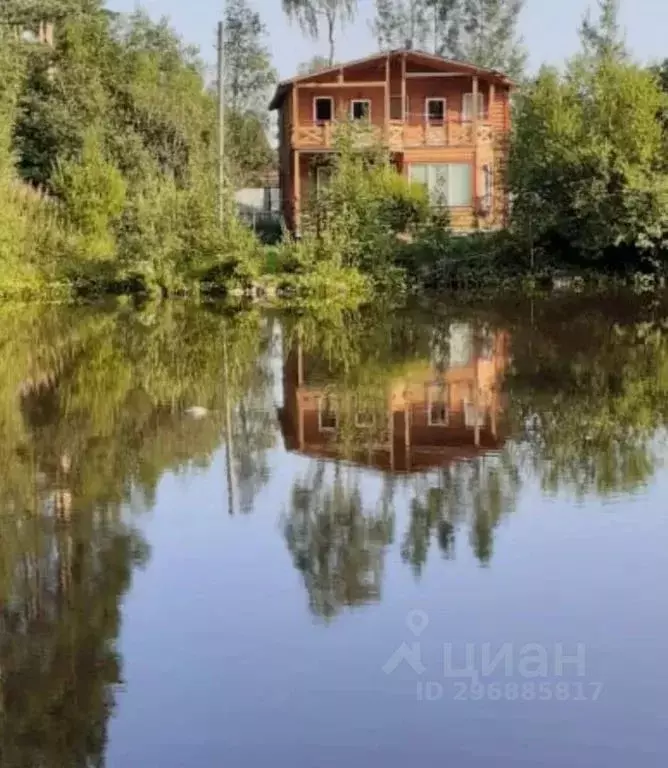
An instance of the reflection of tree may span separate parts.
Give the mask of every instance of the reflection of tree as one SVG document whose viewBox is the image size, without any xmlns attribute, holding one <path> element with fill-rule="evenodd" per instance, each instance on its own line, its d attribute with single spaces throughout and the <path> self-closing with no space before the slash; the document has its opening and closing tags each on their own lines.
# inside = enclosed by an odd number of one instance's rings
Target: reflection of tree
<svg viewBox="0 0 668 768">
<path fill-rule="evenodd" d="M 436 539 L 444 557 L 453 558 L 457 529 L 468 528 L 472 549 L 480 562 L 487 565 L 493 554 L 493 533 L 500 520 L 514 510 L 521 485 L 520 473 L 512 449 L 506 448 L 498 455 L 486 455 L 469 462 L 457 462 L 440 469 L 436 481 L 429 476 L 418 480 L 410 509 L 410 522 L 402 544 L 402 558 L 411 564 L 416 575 L 420 575 L 426 563 L 432 536 Z"/>
<path fill-rule="evenodd" d="M 107 721 L 113 709 L 115 686 L 121 683 L 121 665 L 114 645 L 119 630 L 121 597 L 128 587 L 132 568 L 145 559 L 144 546 L 134 532 L 101 509 L 94 515 L 78 515 L 66 526 L 56 520 L 30 515 L 21 520 L 22 540 L 9 543 L 6 537 L 16 533 L 16 519 L 2 521 L 3 587 L 0 616 L 0 666 L 2 670 L 0 736 L 3 766 L 10 768 L 29 766 L 84 766 L 104 764 Z M 8 562 L 8 545 L 21 547 Z"/>
<path fill-rule="evenodd" d="M 173 304 L 136 311 L 54 307 L 4 308 L 0 309 L 0 354 L 13 364 L 0 368 L 0 567 L 0 750 L 3 767 L 103 765 L 108 718 L 114 705 L 114 689 L 121 681 L 121 661 L 115 649 L 121 599 L 129 586 L 133 568 L 147 560 L 147 547 L 132 524 L 131 509 L 152 504 L 163 473 L 208 466 L 223 437 L 224 407 L 228 401 L 234 414 L 235 454 L 243 468 L 248 453 L 254 460 L 239 482 L 251 487 L 267 477 L 262 453 L 274 437 L 256 408 L 269 381 L 258 365 L 266 338 L 256 313 L 234 317 L 192 306 Z M 196 420 L 187 409 L 198 405 L 206 416 Z M 221 374 L 224 353 L 230 362 L 226 381 Z M 242 397 L 249 398 L 245 414 L 238 404 Z"/>
<path fill-rule="evenodd" d="M 567 488 L 580 496 L 592 493 L 604 496 L 615 493 L 633 491 L 647 482 L 655 471 L 657 459 L 655 435 L 668 422 L 668 335 L 661 324 L 632 322 L 640 312 L 639 308 L 616 326 L 608 314 L 597 312 L 595 301 L 586 314 L 573 314 L 556 322 L 553 316 L 538 317 L 534 327 L 517 333 L 513 342 L 514 367 L 507 382 L 515 428 L 528 445 L 531 461 L 545 489 L 554 492 Z"/>
<path fill-rule="evenodd" d="M 306 478 L 295 483 L 284 529 L 286 541 L 296 567 L 303 575 L 311 609 L 316 614 L 327 619 L 336 615 L 343 606 L 352 606 L 380 600 L 384 548 L 392 541 L 393 531 L 392 517 L 386 504 L 372 514 L 363 510 L 361 494 L 352 474 L 342 471 L 340 466 L 330 467 L 319 461 Z"/>
</svg>

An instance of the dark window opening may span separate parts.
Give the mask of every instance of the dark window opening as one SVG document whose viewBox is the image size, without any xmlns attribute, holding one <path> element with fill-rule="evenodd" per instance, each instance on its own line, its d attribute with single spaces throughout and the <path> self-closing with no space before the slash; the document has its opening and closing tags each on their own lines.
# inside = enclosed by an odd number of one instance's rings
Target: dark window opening
<svg viewBox="0 0 668 768">
<path fill-rule="evenodd" d="M 429 123 L 443 123 L 445 120 L 445 102 L 441 99 L 427 99 L 427 115 Z"/>
<path fill-rule="evenodd" d="M 355 120 L 368 120 L 370 116 L 370 102 L 367 100 L 357 100 L 352 102 L 352 118 Z"/>
<path fill-rule="evenodd" d="M 315 101 L 315 118 L 316 122 L 324 122 L 331 121 L 333 116 L 333 107 L 331 98 L 317 98 Z"/>
</svg>

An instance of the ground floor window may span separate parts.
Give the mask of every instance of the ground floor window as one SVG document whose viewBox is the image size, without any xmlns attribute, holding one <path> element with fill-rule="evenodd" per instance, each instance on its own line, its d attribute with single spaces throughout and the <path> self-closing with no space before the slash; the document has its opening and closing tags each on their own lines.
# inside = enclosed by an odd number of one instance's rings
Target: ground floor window
<svg viewBox="0 0 668 768">
<path fill-rule="evenodd" d="M 433 205 L 445 205 L 453 207 L 472 205 L 472 166 L 468 163 L 452 163 L 434 164 L 412 163 L 409 167 L 409 177 L 413 182 L 422 184 L 427 187 L 429 193 L 430 201 Z"/>
</svg>

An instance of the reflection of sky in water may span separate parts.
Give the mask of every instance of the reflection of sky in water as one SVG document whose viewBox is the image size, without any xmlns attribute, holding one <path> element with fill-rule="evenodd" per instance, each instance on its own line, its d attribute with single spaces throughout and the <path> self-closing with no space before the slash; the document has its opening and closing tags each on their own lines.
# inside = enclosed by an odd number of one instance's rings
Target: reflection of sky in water
<svg viewBox="0 0 668 768">
<path fill-rule="evenodd" d="M 38 701 L 42 690 L 69 692 L 70 714 L 31 724 L 34 735 L 94 717 L 77 709 L 82 682 L 93 676 L 102 651 L 85 640 L 120 600 L 122 623 L 107 635 L 110 649 L 116 636 L 122 680 L 108 734 L 107 765 L 111 768 L 232 765 L 355 766 L 457 765 L 462 766 L 659 766 L 668 758 L 665 656 L 668 610 L 665 598 L 668 476 L 664 464 L 662 355 L 655 348 L 624 345 L 618 336 L 582 336 L 578 313 L 568 308 L 555 323 L 529 335 L 521 321 L 499 335 L 489 317 L 420 318 L 401 336 L 403 319 L 374 319 L 384 333 L 370 334 L 356 367 L 337 366 L 318 334 L 305 343 L 303 410 L 318 424 L 317 401 L 325 392 L 340 404 L 326 436 L 306 432 L 301 448 L 278 413 L 296 397 L 285 340 L 297 337 L 288 321 L 249 321 L 246 333 L 203 313 L 143 316 L 141 328 L 126 318 L 117 329 L 99 312 L 88 338 L 71 318 L 62 318 L 79 332 L 52 375 L 33 328 L 26 335 L 30 376 L 8 380 L 0 416 L 6 471 L 0 489 L 33 492 L 57 522 L 38 537 L 30 526 L 13 524 L 16 507 L 3 507 L 3 585 L 11 584 L 10 555 L 39 558 L 37 540 L 57 581 L 28 587 L 25 605 L 47 624 L 27 634 L 31 644 L 52 630 L 29 600 L 58 611 L 78 597 L 77 581 L 90 590 L 76 621 L 54 622 L 64 662 L 36 653 L 35 666 L 21 660 L 25 639 L 8 621 L 12 601 L 2 592 L 1 686 L 3 709 L 18 723 L 16 681 Z M 133 567 L 130 591 L 106 589 L 111 569 L 93 579 L 86 544 L 104 545 L 85 527 L 107 516 L 114 531 L 116 502 L 122 503 L 121 522 L 136 527 L 149 547 L 144 568 Z M 406 462 L 391 475 L 363 440 L 404 440 L 405 431 L 374 432 L 381 417 L 411 410 L 409 438 L 428 450 L 424 465 Z M 468 643 L 477 655 L 509 647 L 514 667 L 482 679 L 482 695 L 466 678 L 444 677 L 444 644 L 449 644 L 460 672 Z M 547 653 L 549 700 L 522 700 L 518 661 L 524 645 L 537 643 Z M 559 643 L 568 657 L 584 644 L 584 676 L 553 674 Z M 420 656 L 421 675 L 404 662 L 387 675 L 382 668 L 404 642 Z M 416 609 L 429 619 L 418 637 L 406 620 Z M 510 395 L 501 397 L 493 382 L 507 373 Z M 35 678 L 7 676 L 13 669 L 40 669 Z M 227 419 L 225 392 L 240 384 Z M 193 405 L 208 409 L 200 420 L 183 415 Z M 469 398 L 469 386 L 477 381 L 485 391 Z M 597 702 L 590 698 L 597 683 L 604 684 Z M 15 407 L 15 392 L 23 392 L 22 410 Z M 454 406 L 448 387 L 460 386 Z M 21 345 L 10 356 L 21 364 Z M 350 427 L 347 443 L 336 432 Z M 450 440 L 462 442 L 455 457 Z M 229 430 L 232 452 L 223 444 Z"/>
</svg>

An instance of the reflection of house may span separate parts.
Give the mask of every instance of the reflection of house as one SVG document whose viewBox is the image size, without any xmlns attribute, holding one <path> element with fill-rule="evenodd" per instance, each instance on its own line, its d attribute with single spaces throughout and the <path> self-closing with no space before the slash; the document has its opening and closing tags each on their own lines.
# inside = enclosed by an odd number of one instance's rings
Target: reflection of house
<svg viewBox="0 0 668 768">
<path fill-rule="evenodd" d="M 284 405 L 279 415 L 286 448 L 311 456 L 329 458 L 342 457 L 382 469 L 400 472 L 417 472 L 444 465 L 454 460 L 471 458 L 501 447 L 504 441 L 502 425 L 503 398 L 499 391 L 500 379 L 507 363 L 506 336 L 500 333 L 476 335 L 470 325 L 452 325 L 445 355 L 440 360 L 436 353 L 432 362 L 408 366 L 400 373 L 390 374 L 374 391 L 342 388 L 309 370 L 310 362 L 298 345 L 288 353 L 284 366 Z"/>
</svg>

